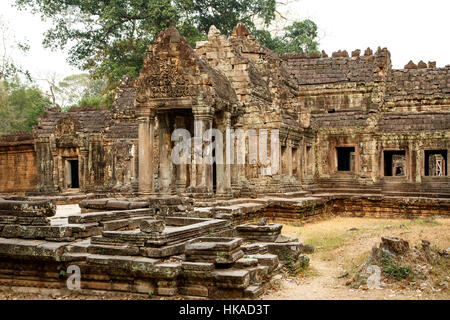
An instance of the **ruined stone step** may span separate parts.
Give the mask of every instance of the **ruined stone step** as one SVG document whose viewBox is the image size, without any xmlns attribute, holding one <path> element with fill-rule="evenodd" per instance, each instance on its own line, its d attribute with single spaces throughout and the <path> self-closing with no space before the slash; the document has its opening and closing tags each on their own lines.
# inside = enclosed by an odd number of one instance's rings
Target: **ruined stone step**
<svg viewBox="0 0 450 320">
<path fill-rule="evenodd" d="M 279 264 L 279 260 L 277 255 L 271 254 L 258 254 L 254 255 L 250 255 L 247 257 L 257 259 L 260 265 L 269 267 L 269 272 L 271 272 L 277 268 Z"/>
<path fill-rule="evenodd" d="M 296 198 L 305 197 L 311 194 L 310 193 L 309 191 L 295 191 L 293 192 L 286 192 L 281 194 L 284 198 Z M 263 196 L 280 196 L 280 194 L 281 193 L 268 193 Z"/>
<path fill-rule="evenodd" d="M 69 223 L 73 224 L 86 223 L 99 222 L 104 221 L 117 220 L 134 217 L 141 216 L 153 216 L 153 209 L 135 209 L 137 210 L 120 211 L 98 212 L 69 216 L 68 219 Z"/>
<path fill-rule="evenodd" d="M 215 207 L 216 211 L 216 215 L 218 213 L 226 213 L 234 215 L 242 215 L 248 213 L 252 213 L 257 212 L 265 208 L 266 206 L 265 204 L 253 203 L 241 203 L 243 204 L 239 204 L 228 206 L 219 206 Z"/>
<path fill-rule="evenodd" d="M 260 285 L 249 285 L 244 291 L 244 297 L 247 298 L 253 299 L 257 298 L 263 294 L 264 292 L 264 288 Z"/>
<path fill-rule="evenodd" d="M 32 240 L 10 239 L 0 238 L 0 255 L 4 256 L 20 258 L 49 260 L 60 261 L 60 258 L 64 252 L 66 246 L 70 243 L 64 242 L 57 243 L 39 240 Z"/>
<path fill-rule="evenodd" d="M 106 245 L 92 244 L 87 247 L 87 252 L 91 254 L 107 255 L 130 256 L 135 256 L 139 255 L 140 251 L 139 252 L 139 247 L 135 246 L 123 245 L 118 246 L 110 245 Z"/>
<path fill-rule="evenodd" d="M 40 239 L 54 239 L 69 240 L 72 236 L 72 229 L 68 227 L 52 226 L 29 226 L 11 225 L 7 225 L 2 228 L 1 236 L 5 238 L 14 238 L 35 239 L 39 240 Z"/>
<path fill-rule="evenodd" d="M 234 263 L 233 267 L 237 268 L 238 269 L 244 269 L 249 267 L 253 267 L 258 265 L 258 260 L 254 258 L 248 258 L 244 257 L 239 259 Z"/>
<path fill-rule="evenodd" d="M 217 287 L 222 288 L 239 288 L 243 289 L 247 288 L 250 284 L 250 273 L 248 270 L 236 269 L 225 269 L 221 270 L 215 270 L 212 274 L 215 280 Z"/>
</svg>

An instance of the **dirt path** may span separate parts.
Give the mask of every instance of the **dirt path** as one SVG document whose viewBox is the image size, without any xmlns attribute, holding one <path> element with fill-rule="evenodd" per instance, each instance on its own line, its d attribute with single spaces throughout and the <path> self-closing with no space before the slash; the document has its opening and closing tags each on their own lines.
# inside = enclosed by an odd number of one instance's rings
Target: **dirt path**
<svg viewBox="0 0 450 320">
<path fill-rule="evenodd" d="M 316 252 L 310 255 L 310 268 L 306 272 L 295 277 L 284 277 L 281 281 L 281 288 L 267 293 L 261 299 L 276 300 L 296 300 L 300 299 L 311 300 L 330 299 L 334 300 L 343 299 L 450 299 L 450 294 L 448 288 L 435 288 L 430 287 L 420 290 L 408 288 L 401 286 L 389 286 L 381 289 L 367 290 L 345 286 L 350 276 L 338 278 L 355 268 L 366 260 L 372 247 L 380 242 L 381 235 L 390 235 L 401 236 L 414 244 L 421 239 L 428 239 L 444 248 L 450 246 L 450 219 L 445 219 L 428 223 L 422 221 L 412 222 L 408 220 L 381 220 L 369 219 L 337 218 L 330 221 L 324 221 L 309 225 L 301 226 L 286 225 L 284 233 L 289 236 L 297 236 L 303 243 L 316 243 Z M 351 228 L 357 228 L 352 234 Z M 450 273 L 446 276 L 450 281 Z"/>
</svg>

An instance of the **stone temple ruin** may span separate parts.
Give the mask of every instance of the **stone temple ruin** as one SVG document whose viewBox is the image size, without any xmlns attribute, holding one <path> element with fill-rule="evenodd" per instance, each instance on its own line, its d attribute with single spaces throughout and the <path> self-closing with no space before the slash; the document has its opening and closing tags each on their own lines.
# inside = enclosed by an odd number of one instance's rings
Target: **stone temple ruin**
<svg viewBox="0 0 450 320">
<path fill-rule="evenodd" d="M 148 51 L 138 80 L 124 77 L 111 110 L 75 107 L 66 112 L 48 109 L 30 134 L 22 133 L 0 137 L 0 285 L 65 289 L 68 266 L 79 266 L 81 273 L 81 290 L 101 290 L 196 298 L 254 298 L 261 294 L 271 278 L 284 267 L 294 272 L 303 266 L 305 247 L 297 240 L 281 236 L 282 222 L 308 220 L 325 215 L 385 217 L 449 216 L 450 208 L 450 180 L 448 174 L 448 152 L 450 144 L 450 66 L 437 69 L 435 63 L 408 63 L 403 70 L 392 70 L 389 51 L 385 49 L 333 53 L 330 58 L 325 54 L 296 54 L 280 56 L 257 43 L 244 25 L 239 24 L 228 39 L 212 26 L 206 41 L 198 42 L 194 50 L 173 27 L 162 32 Z M 182 129 L 195 140 L 180 157 L 185 160 L 175 164 L 171 156 L 177 152 L 177 139 L 171 134 L 177 129 Z M 79 204 L 80 210 L 66 213 L 61 205 Z M 213 143 L 222 143 L 224 148 L 207 149 Z M 209 136 L 208 129 L 217 129 L 221 135 Z M 247 135 L 227 134 L 241 130 Z M 213 157 L 227 161 L 207 161 Z"/>
</svg>

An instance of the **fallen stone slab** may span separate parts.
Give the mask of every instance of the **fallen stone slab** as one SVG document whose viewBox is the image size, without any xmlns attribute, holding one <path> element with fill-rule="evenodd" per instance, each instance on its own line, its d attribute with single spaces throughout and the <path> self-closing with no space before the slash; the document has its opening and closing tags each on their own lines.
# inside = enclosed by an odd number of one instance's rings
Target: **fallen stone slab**
<svg viewBox="0 0 450 320">
<path fill-rule="evenodd" d="M 27 217 L 53 217 L 56 213 L 56 206 L 53 201 L 49 200 L 35 201 L 27 201 L 5 200 L 0 200 L 0 215 L 10 216 Z"/>
<path fill-rule="evenodd" d="M 5 225 L 2 231 L 1 236 L 5 238 L 14 238 L 37 239 L 59 239 L 68 238 L 72 236 L 72 229 L 68 227 L 54 226 L 31 226 L 9 225 Z"/>
<path fill-rule="evenodd" d="M 186 244 L 186 252 L 193 251 L 230 251 L 235 249 L 241 246 L 243 241 L 242 238 L 235 238 L 205 237 L 201 237 L 190 242 Z"/>
</svg>

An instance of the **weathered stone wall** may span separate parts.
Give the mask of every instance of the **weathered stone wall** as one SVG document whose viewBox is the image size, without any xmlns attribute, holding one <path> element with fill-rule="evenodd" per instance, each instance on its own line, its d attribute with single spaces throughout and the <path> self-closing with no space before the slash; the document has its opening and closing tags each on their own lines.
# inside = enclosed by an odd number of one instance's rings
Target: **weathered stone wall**
<svg viewBox="0 0 450 320">
<path fill-rule="evenodd" d="M 449 96 L 450 92 L 450 65 L 443 68 L 436 68 L 434 67 L 417 69 L 412 66 L 407 65 L 408 69 L 398 70 L 392 70 L 389 74 L 386 83 L 386 103 L 385 108 L 390 111 L 395 112 L 448 112 L 450 107 L 450 100 Z"/>
<path fill-rule="evenodd" d="M 0 138 L 0 193 L 21 193 L 34 190 L 37 184 L 37 180 L 36 155 L 33 144 L 33 137 L 28 134 L 19 134 L 15 135 L 4 136 Z"/>
<path fill-rule="evenodd" d="M 67 112 L 54 111 L 48 110 L 40 118 L 39 123 L 34 129 L 37 160 L 38 181 L 37 192 L 50 193 L 63 192 L 74 188 L 71 183 L 72 170 L 77 170 L 79 185 L 77 189 L 83 192 L 100 191 L 131 193 L 137 188 L 137 156 L 138 152 L 136 116 L 134 106 L 134 83 L 125 77 L 123 83 L 118 89 L 112 110 L 100 110 L 92 107 L 72 108 Z M 70 161 L 77 161 L 75 168 L 68 168 Z"/>
</svg>

